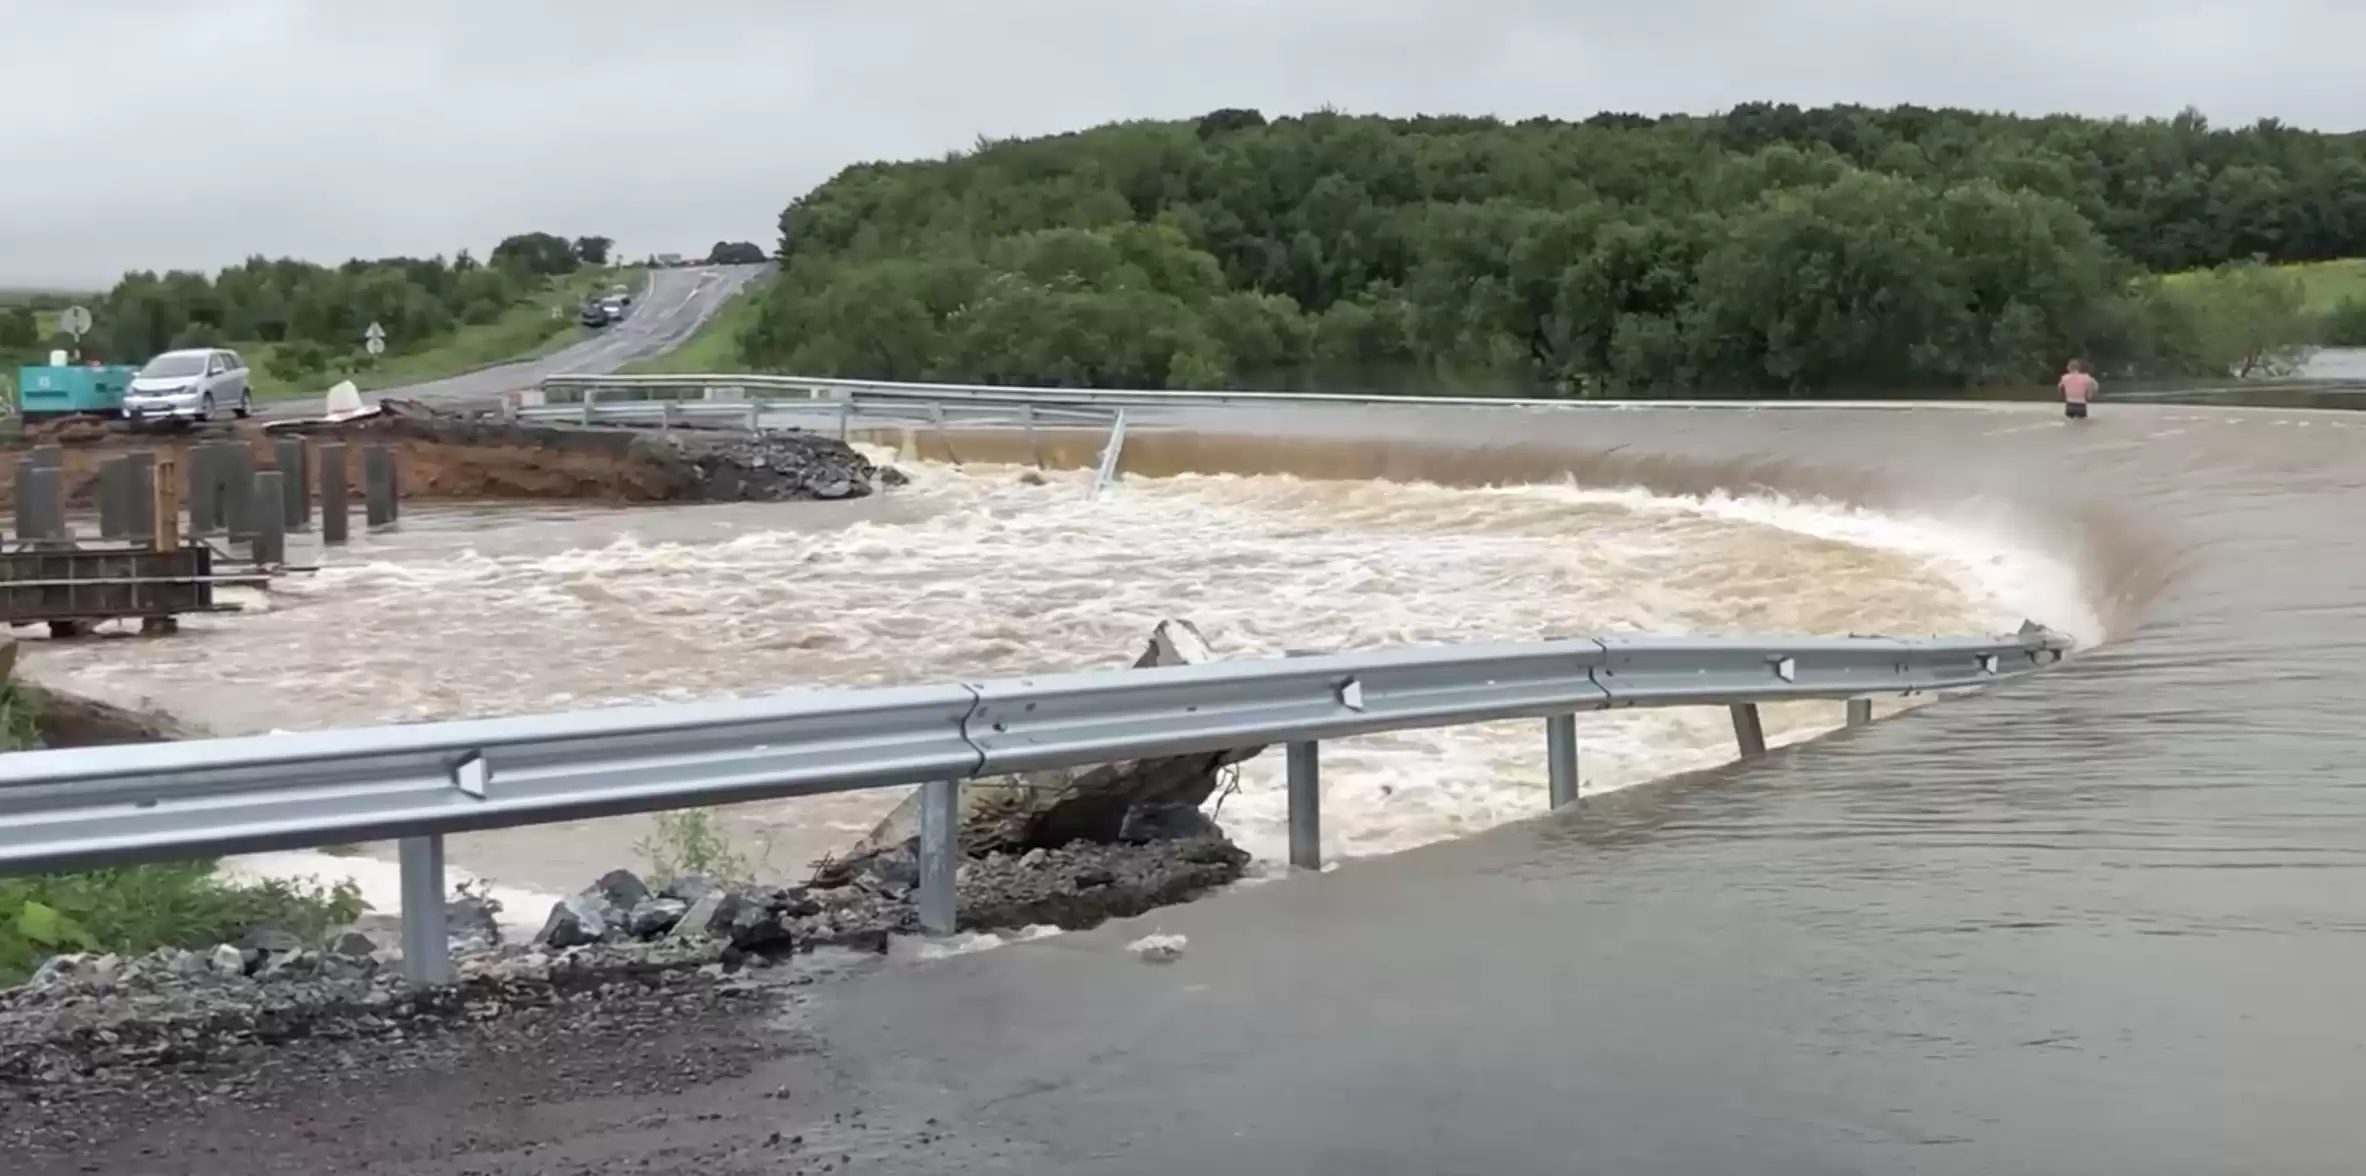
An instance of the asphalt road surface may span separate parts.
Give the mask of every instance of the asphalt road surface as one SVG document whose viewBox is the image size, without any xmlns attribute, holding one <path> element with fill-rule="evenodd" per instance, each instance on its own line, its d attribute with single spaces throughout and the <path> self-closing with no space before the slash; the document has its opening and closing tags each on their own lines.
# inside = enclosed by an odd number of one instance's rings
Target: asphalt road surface
<svg viewBox="0 0 2366 1176">
<path fill-rule="evenodd" d="M 365 399 L 392 396 L 431 402 L 444 407 L 492 407 L 506 392 L 530 386 L 553 374 L 609 374 L 631 362 L 666 352 L 685 341 L 746 283 L 769 267 L 758 265 L 651 270 L 629 317 L 570 347 L 544 357 L 487 368 L 438 381 L 365 393 Z M 281 418 L 319 415 L 324 409 L 321 397 L 271 403 L 263 415 Z"/>
</svg>

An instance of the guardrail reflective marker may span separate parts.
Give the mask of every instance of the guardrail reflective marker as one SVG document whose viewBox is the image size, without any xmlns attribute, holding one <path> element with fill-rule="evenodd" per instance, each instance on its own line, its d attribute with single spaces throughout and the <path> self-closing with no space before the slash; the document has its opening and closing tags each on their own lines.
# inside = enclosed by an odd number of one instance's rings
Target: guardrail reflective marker
<svg viewBox="0 0 2366 1176">
<path fill-rule="evenodd" d="M 1730 709 L 1734 729 L 1741 756 L 1747 758 L 1763 755 L 1767 750 L 1761 717 L 1757 704 L 1734 704 Z"/>
<path fill-rule="evenodd" d="M 1868 698 L 1854 698 L 1846 701 L 1846 723 L 1850 726 L 1864 725 L 1872 720 L 1872 700 Z"/>
<path fill-rule="evenodd" d="M 930 935 L 952 935 L 957 923 L 956 881 L 962 855 L 958 830 L 960 781 L 947 779 L 923 783 L 920 815 L 918 913 L 922 929 Z"/>
<path fill-rule="evenodd" d="M 1549 807 L 1556 810 L 1575 804 L 1579 799 L 1579 764 L 1574 714 L 1549 716 L 1546 720 Z"/>
<path fill-rule="evenodd" d="M 401 839 L 399 846 L 400 872 L 402 975 L 416 985 L 439 985 L 451 982 L 452 966 L 445 903 L 444 843 L 440 834 Z"/>
</svg>

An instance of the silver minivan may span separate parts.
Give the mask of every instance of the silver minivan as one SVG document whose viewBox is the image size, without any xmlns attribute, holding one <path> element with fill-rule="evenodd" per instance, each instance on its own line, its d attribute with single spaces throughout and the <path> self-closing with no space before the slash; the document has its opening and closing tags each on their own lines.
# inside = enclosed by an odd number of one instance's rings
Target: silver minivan
<svg viewBox="0 0 2366 1176">
<path fill-rule="evenodd" d="M 123 399 L 123 414 L 135 423 L 143 419 L 213 420 L 218 412 L 226 409 L 243 419 L 252 412 L 247 365 L 236 352 L 224 349 L 183 349 L 159 354 L 142 367 L 130 382 Z"/>
</svg>

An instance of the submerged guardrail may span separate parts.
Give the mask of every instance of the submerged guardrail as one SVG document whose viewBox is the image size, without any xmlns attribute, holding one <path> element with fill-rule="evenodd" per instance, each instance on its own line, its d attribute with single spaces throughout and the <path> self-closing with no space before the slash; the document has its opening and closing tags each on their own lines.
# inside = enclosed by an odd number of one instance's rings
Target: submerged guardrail
<svg viewBox="0 0 2366 1176">
<path fill-rule="evenodd" d="M 423 984 L 449 980 L 443 837 L 458 832 L 869 788 L 922 785 L 920 920 L 932 934 L 953 930 L 959 785 L 965 780 L 1145 758 L 1285 744 L 1292 866 L 1320 868 L 1319 743 L 1354 735 L 1522 718 L 1544 719 L 1551 806 L 1578 801 L 1576 713 L 1625 707 L 1728 706 L 1743 756 L 1766 752 L 1758 705 L 1800 699 L 1845 700 L 1850 725 L 1869 721 L 1871 697 L 1977 687 L 2053 665 L 2072 647 L 2066 636 L 2028 624 L 2017 634 L 1986 637 L 1577 638 L 1521 643 L 1442 645 L 879 689 L 798 691 L 759 698 L 87 749 L 29 751 L 0 756 L 0 873 L 98 866 L 399 838 L 404 974 Z"/>
</svg>

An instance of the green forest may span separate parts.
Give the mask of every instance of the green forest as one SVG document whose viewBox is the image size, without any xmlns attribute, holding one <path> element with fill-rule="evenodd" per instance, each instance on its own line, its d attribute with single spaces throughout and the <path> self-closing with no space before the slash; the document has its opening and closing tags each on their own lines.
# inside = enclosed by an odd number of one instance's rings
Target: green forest
<svg viewBox="0 0 2366 1176">
<path fill-rule="evenodd" d="M 92 330 L 78 349 L 84 360 L 139 364 L 161 350 L 224 345 L 244 352 L 266 394 L 272 390 L 313 391 L 344 376 L 367 376 L 375 369 L 415 377 L 439 374 L 433 361 L 446 358 L 455 369 L 512 357 L 569 338 L 576 329 L 572 301 L 606 283 L 612 240 L 535 232 L 506 237 L 481 262 L 464 250 L 453 257 L 358 259 L 331 266 L 298 260 L 254 258 L 213 275 L 186 271 L 129 273 L 104 294 L 83 297 L 49 293 L 0 308 L 0 363 L 43 362 L 49 349 L 72 347 L 72 339 L 58 332 L 57 309 L 78 302 L 92 312 Z M 374 360 L 363 351 L 363 334 L 373 321 L 385 330 L 388 353 Z"/>
<path fill-rule="evenodd" d="M 738 357 L 751 368 L 859 378 L 1100 386 L 1570 395 L 1886 393 L 2044 384 L 2073 356 L 2110 378 L 2167 379 L 2284 373 L 2315 342 L 2366 343 L 2366 295 L 2326 298 L 2298 264 L 2366 255 L 2366 135 L 2310 133 L 2271 122 L 2219 130 L 2195 113 L 2135 122 L 1912 108 L 1760 106 L 1709 116 L 1600 115 L 1581 122 L 1216 111 L 1194 121 L 1129 122 L 1037 139 L 986 142 L 943 160 L 853 165 L 789 205 L 780 218 L 780 274 L 739 329 Z"/>
</svg>

